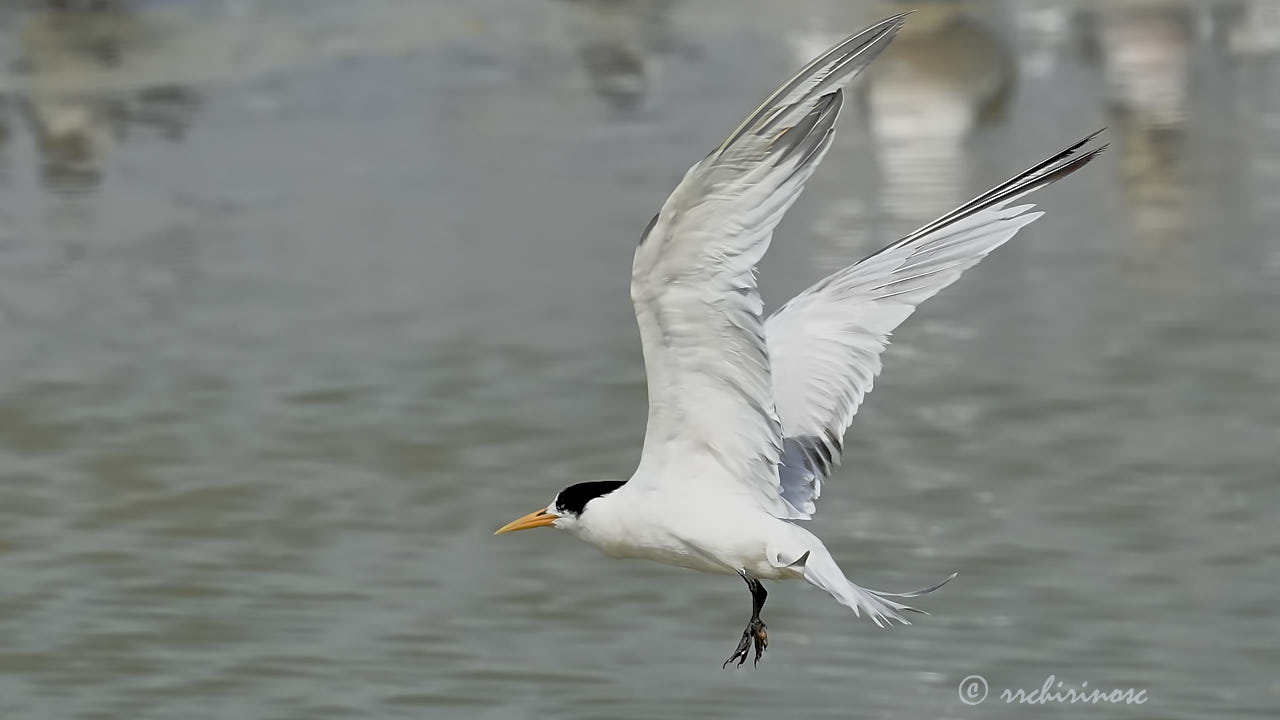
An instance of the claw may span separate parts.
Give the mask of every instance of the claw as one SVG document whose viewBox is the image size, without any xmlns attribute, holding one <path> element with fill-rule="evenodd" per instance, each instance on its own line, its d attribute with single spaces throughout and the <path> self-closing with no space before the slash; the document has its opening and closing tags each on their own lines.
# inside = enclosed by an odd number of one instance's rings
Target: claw
<svg viewBox="0 0 1280 720">
<path fill-rule="evenodd" d="M 748 656 L 752 641 L 751 629 L 749 625 L 748 630 L 744 630 L 742 637 L 736 649 L 726 661 L 722 665 L 722 669 L 726 668 L 731 663 L 737 659 L 737 667 L 741 667 L 744 663 Z"/>
<path fill-rule="evenodd" d="M 742 667 L 753 649 L 754 651 L 753 665 L 758 666 L 760 659 L 768 645 L 768 638 L 766 625 L 757 617 L 752 618 L 742 635 L 740 642 L 734 652 L 722 665 L 722 669 L 727 667 L 731 662 L 737 661 L 736 667 Z"/>
<path fill-rule="evenodd" d="M 752 623 L 754 631 L 752 636 L 755 654 L 753 665 L 758 666 L 760 659 L 768 645 L 768 636 L 766 627 L 764 623 L 758 619 Z"/>
<path fill-rule="evenodd" d="M 765 624 L 761 621 L 759 615 L 768 595 L 762 584 L 745 570 L 738 570 L 739 574 L 747 584 L 752 596 L 752 615 L 737 647 L 734 652 L 722 665 L 722 670 L 736 660 L 738 669 L 744 664 L 751 649 L 754 648 L 753 666 L 757 666 L 768 645 L 768 638 Z M 807 552 L 795 562 L 803 564 L 810 556 Z"/>
</svg>

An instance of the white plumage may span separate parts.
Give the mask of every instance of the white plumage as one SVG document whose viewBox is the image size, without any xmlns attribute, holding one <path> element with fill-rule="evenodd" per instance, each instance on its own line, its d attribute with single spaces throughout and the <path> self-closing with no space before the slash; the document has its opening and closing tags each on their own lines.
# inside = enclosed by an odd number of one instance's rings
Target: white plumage
<svg viewBox="0 0 1280 720">
<path fill-rule="evenodd" d="M 890 333 L 922 303 L 1042 214 L 1013 201 L 1083 166 L 1103 148 L 1084 150 L 1092 135 L 871 256 L 816 283 L 766 319 L 754 276 L 775 228 L 829 148 L 847 84 L 887 46 L 907 16 L 899 14 L 854 35 L 820 56 L 777 90 L 714 151 L 691 168 L 646 229 L 635 256 L 630 287 L 641 335 L 649 392 L 649 412 L 642 458 L 630 481 L 584 483 L 564 489 L 548 507 L 513 522 L 498 532 L 550 525 L 568 531 L 614 556 L 644 558 L 706 572 L 737 573 L 746 579 L 756 601 L 754 617 L 732 659 L 745 660 L 748 640 L 755 641 L 757 661 L 767 639 L 758 615 L 765 593 L 757 579 L 803 578 L 878 625 L 907 621 L 902 613 L 913 609 L 895 601 L 935 590 L 896 594 L 867 590 L 848 580 L 819 538 L 792 521 L 811 517 L 824 482 L 839 462 L 843 435 L 876 377 Z"/>
</svg>

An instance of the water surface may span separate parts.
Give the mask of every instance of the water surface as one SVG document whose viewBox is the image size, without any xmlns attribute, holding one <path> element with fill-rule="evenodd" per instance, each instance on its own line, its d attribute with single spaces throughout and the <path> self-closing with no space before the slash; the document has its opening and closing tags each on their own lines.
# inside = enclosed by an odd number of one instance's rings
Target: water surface
<svg viewBox="0 0 1280 720">
<path fill-rule="evenodd" d="M 1156 3 L 985 2 L 923 7 L 846 114 L 834 150 L 780 229 L 760 280 L 771 305 L 1094 129 L 1108 125 L 1112 150 L 1084 172 L 1038 195 L 1046 216 L 915 316 L 894 338 L 883 375 L 850 432 L 846 460 L 811 525 L 859 583 L 894 591 L 961 576 L 921 605 L 934 613 L 909 628 L 880 631 L 803 585 L 774 586 L 766 612 L 773 645 L 759 671 L 721 671 L 750 608 L 740 581 L 615 560 L 551 531 L 492 538 L 493 529 L 576 481 L 629 475 L 638 457 L 646 409 L 643 369 L 626 287 L 630 256 L 644 224 L 682 175 L 784 76 L 842 35 L 900 8 L 896 4 L 486 0 L 448 5 L 404 0 L 171 2 L 84 13 L 8 5 L 0 13 L 0 526 L 0 718 L 768 718 L 1274 717 L 1280 705 L 1280 617 L 1277 613 L 1280 395 L 1280 21 L 1270 2 Z M 994 696 L 1001 688 L 1039 688 L 1050 673 L 1074 686 L 1146 688 L 1144 707 L 1009 707 Z M 972 673 L 987 677 L 993 696 L 976 708 L 961 703 L 956 684 Z"/>
</svg>

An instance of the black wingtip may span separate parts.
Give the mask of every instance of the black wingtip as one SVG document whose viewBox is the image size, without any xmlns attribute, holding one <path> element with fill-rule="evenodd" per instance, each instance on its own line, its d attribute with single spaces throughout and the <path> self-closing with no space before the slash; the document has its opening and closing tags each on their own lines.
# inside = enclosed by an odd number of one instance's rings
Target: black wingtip
<svg viewBox="0 0 1280 720">
<path fill-rule="evenodd" d="M 1108 142 L 1081 152 L 1079 151 L 1100 135 L 1106 129 L 1104 128 L 1091 134 L 1042 165 L 1043 174 L 1035 178 L 1035 183 L 1041 187 L 1051 184 L 1075 172 L 1093 160 L 1110 147 Z"/>
<path fill-rule="evenodd" d="M 1058 157 L 1059 159 L 1075 153 L 1091 143 L 1105 132 L 1108 128 L 1104 126 L 1088 135 L 1061 153 Z M 1109 147 L 1109 143 L 1103 143 L 1102 145 L 1090 149 L 1085 153 L 1091 157 L 1093 157 L 1097 155 Z"/>
<path fill-rule="evenodd" d="M 1083 146 L 1099 136 L 1108 129 L 1104 126 L 1086 136 L 1072 147 L 1073 150 Z"/>
<path fill-rule="evenodd" d="M 1081 149 L 1097 138 L 1106 128 L 1101 128 L 986 192 L 981 194 L 939 218 L 912 232 L 897 242 L 890 245 L 880 252 L 900 246 L 998 203 L 1007 201 L 1043 187 L 1071 174 L 1090 162 L 1109 146 L 1105 144 L 1080 153 Z"/>
</svg>

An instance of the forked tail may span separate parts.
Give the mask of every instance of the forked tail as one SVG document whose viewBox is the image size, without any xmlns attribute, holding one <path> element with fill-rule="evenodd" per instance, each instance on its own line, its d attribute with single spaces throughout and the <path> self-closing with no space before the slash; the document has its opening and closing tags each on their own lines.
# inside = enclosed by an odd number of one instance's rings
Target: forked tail
<svg viewBox="0 0 1280 720">
<path fill-rule="evenodd" d="M 895 621 L 905 625 L 911 624 L 902 614 L 908 612 L 922 614 L 928 613 L 890 599 L 895 598 L 909 599 L 931 593 L 957 577 L 955 572 L 936 585 L 915 591 L 902 593 L 891 593 L 864 588 L 848 580 L 825 548 L 815 548 L 805 562 L 802 575 L 809 583 L 826 591 L 842 604 L 852 609 L 857 617 L 861 617 L 863 612 L 879 627 L 886 627 Z"/>
</svg>

